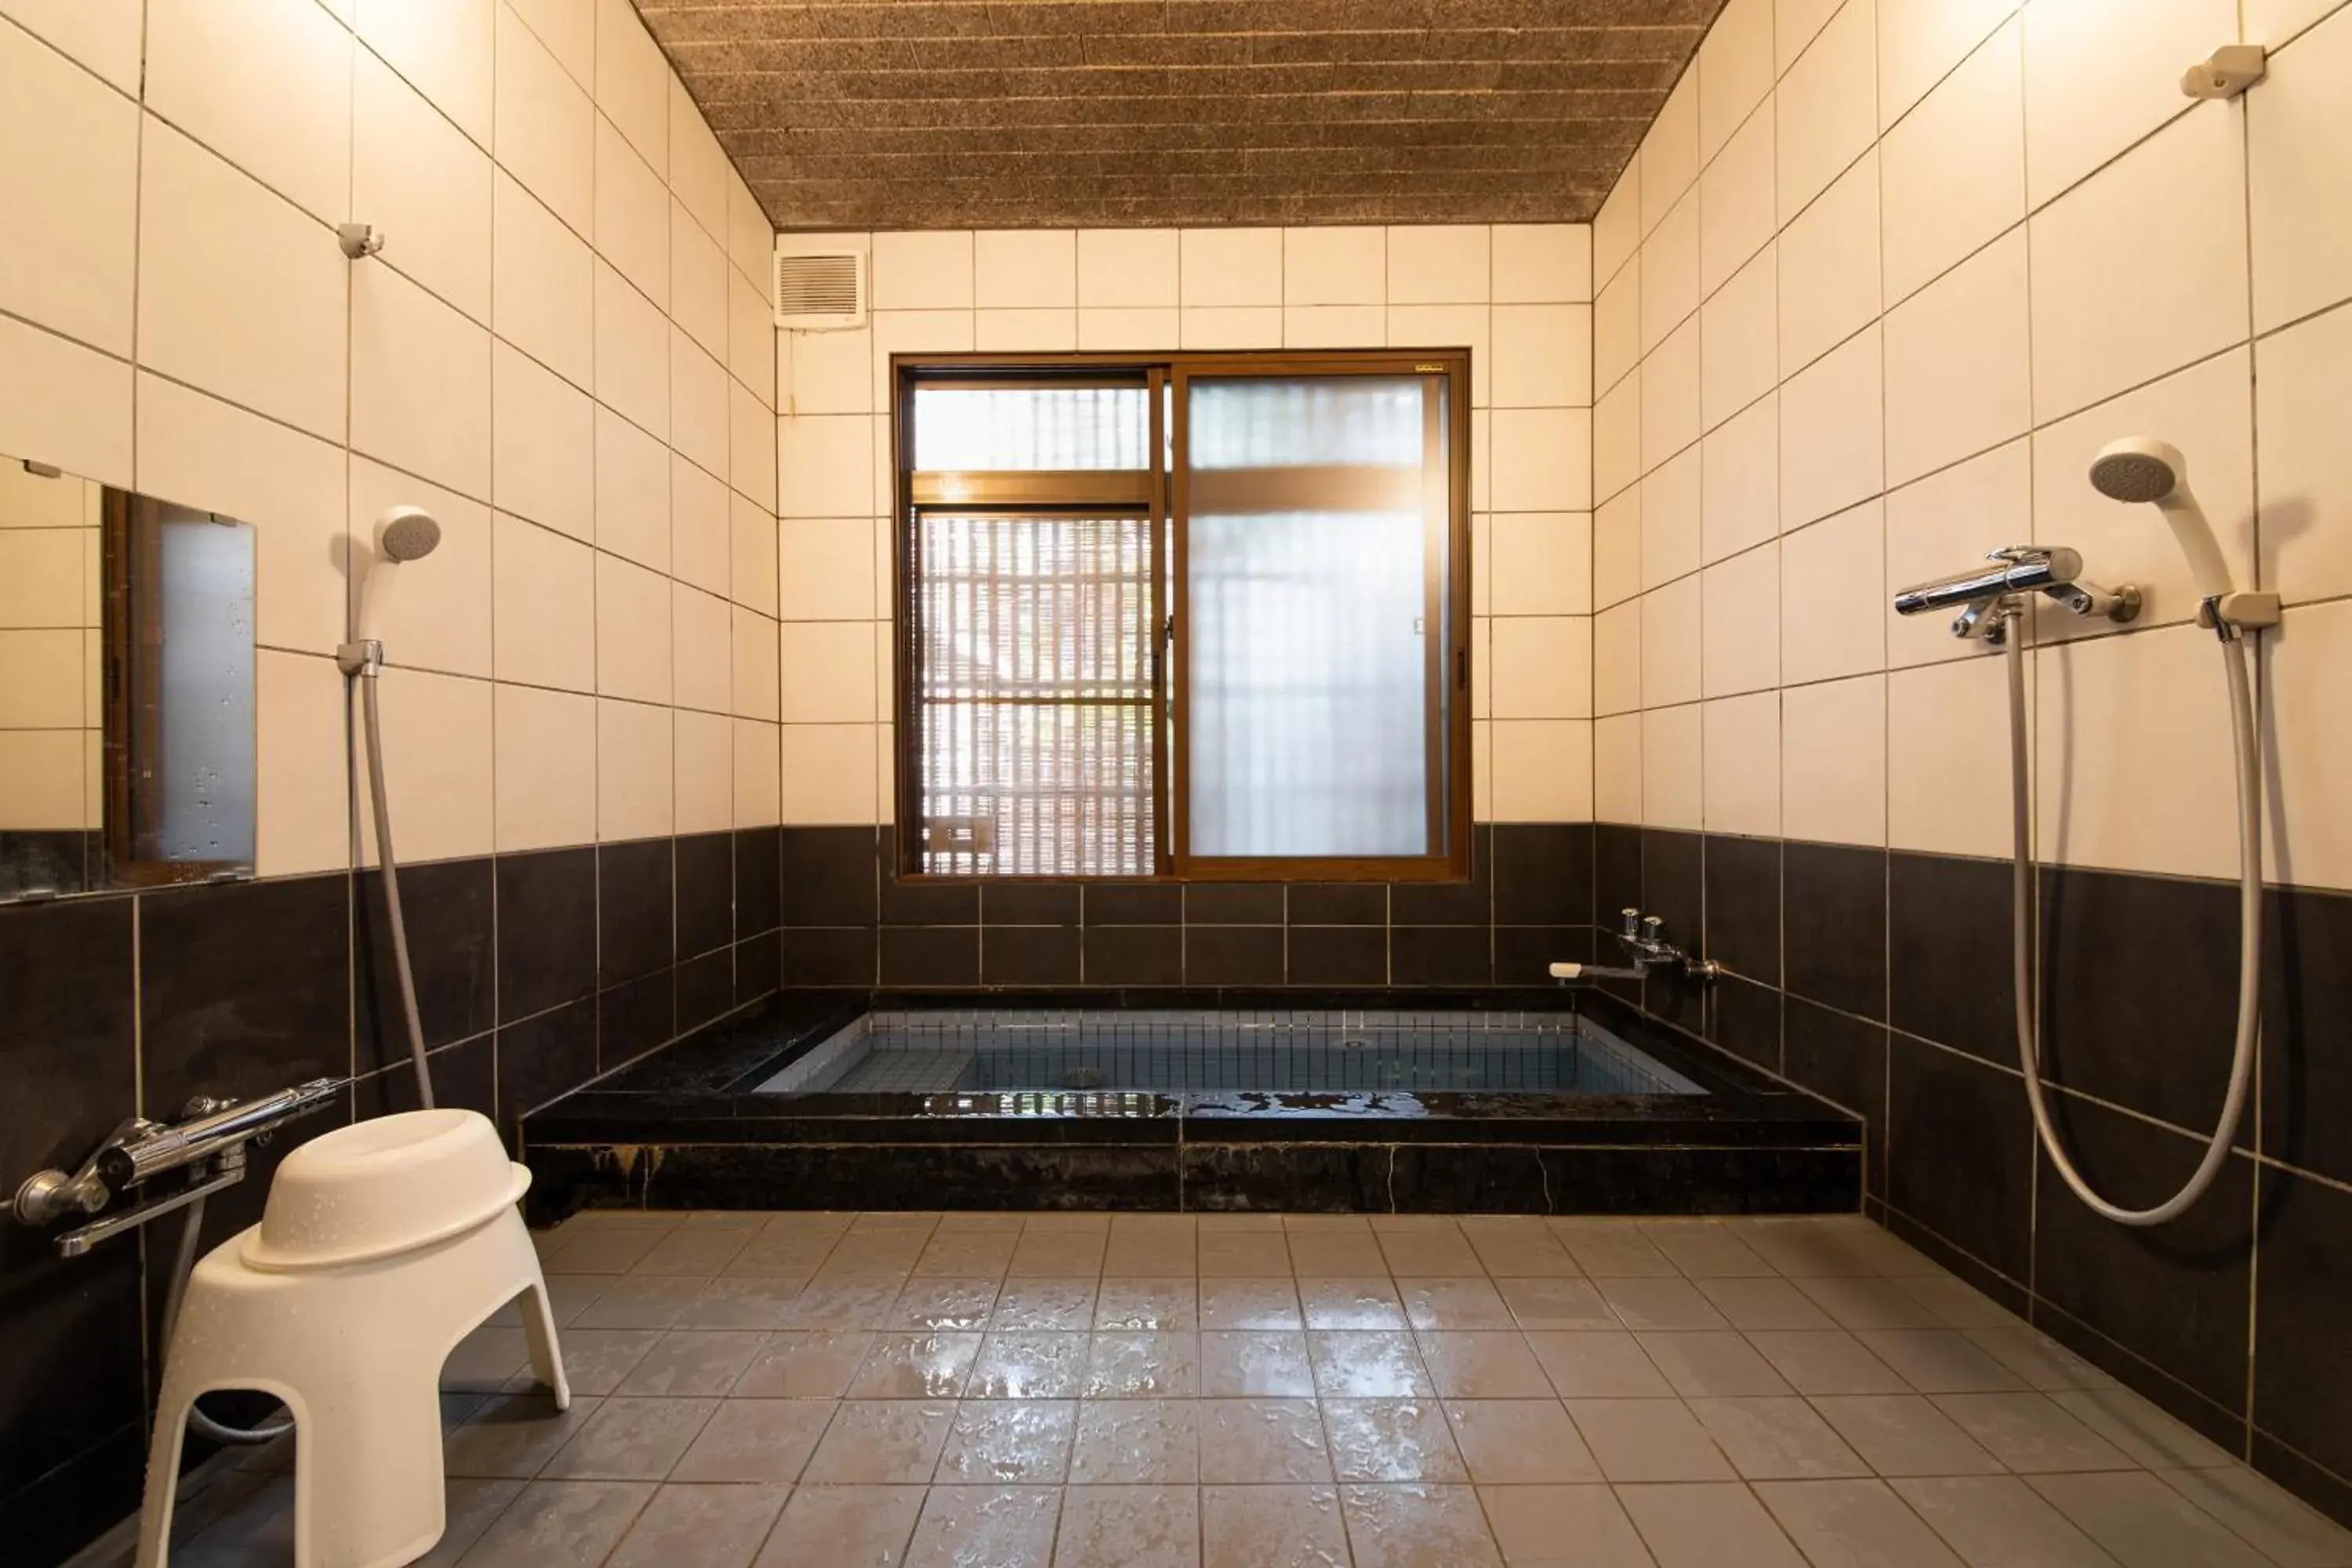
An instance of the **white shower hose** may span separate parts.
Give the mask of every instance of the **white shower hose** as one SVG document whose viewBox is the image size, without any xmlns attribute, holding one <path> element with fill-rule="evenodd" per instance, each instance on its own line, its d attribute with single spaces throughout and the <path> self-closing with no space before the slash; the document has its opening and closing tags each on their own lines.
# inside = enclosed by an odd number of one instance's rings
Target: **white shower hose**
<svg viewBox="0 0 2352 1568">
<path fill-rule="evenodd" d="M 2232 629 L 2221 644 L 2235 744 L 2237 822 L 2241 868 L 2241 944 L 2237 1019 L 2231 1070 L 2221 1116 L 2199 1165 L 2180 1190 L 2165 1202 L 2146 1209 L 2125 1208 L 2100 1196 L 2075 1166 L 2049 1115 L 2042 1078 L 2030 961 L 2034 868 L 2031 831 L 2022 616 L 2011 616 L 2007 641 L 2014 844 L 2013 954 L 2017 1038 L 2027 1093 L 2040 1142 L 2067 1185 L 2094 1213 L 2129 1227 L 2158 1226 L 2186 1212 L 2209 1189 L 2229 1155 L 2242 1115 L 2253 1058 L 2259 1013 L 2262 894 L 2258 761 L 2245 637 Z"/>
</svg>

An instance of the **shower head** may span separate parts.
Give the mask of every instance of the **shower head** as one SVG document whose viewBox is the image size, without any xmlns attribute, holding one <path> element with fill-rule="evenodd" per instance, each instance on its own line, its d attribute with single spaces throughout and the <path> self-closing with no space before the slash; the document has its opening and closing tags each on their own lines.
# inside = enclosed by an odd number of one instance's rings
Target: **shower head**
<svg viewBox="0 0 2352 1568">
<path fill-rule="evenodd" d="M 2110 442 L 2100 449 L 2090 467 L 2090 482 L 2103 494 L 2120 502 L 2154 504 L 2163 512 L 2189 564 L 2198 596 L 2213 599 L 2233 592 L 2230 571 L 2210 527 L 2188 484 L 2186 458 L 2177 447 L 2153 437 L 2128 437 Z"/>
<path fill-rule="evenodd" d="M 391 508 L 379 518 L 375 531 L 379 556 L 394 563 L 415 561 L 431 552 L 441 542 L 442 531 L 437 521 L 426 511 L 411 504 Z"/>
</svg>

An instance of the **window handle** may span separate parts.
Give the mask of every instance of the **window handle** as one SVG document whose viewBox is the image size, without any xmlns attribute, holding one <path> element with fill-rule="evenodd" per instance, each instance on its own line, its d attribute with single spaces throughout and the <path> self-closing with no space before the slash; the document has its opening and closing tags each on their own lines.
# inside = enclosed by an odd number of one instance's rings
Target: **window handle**
<svg viewBox="0 0 2352 1568">
<path fill-rule="evenodd" d="M 1467 648 L 1457 647 L 1455 660 L 1455 683 L 1458 689 L 1465 689 L 1468 684 Z"/>
</svg>

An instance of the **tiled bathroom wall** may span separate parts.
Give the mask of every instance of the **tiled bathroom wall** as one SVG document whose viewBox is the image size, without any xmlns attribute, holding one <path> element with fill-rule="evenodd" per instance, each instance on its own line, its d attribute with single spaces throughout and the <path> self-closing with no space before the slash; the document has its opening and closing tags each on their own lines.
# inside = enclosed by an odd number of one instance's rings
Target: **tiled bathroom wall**
<svg viewBox="0 0 2352 1568">
<path fill-rule="evenodd" d="M 331 660 L 379 512 L 396 502 L 425 505 L 445 530 L 432 556 L 376 576 L 369 629 L 385 639 L 384 739 L 423 1008 L 442 1100 L 511 1117 L 776 984 L 778 836 L 775 339 L 765 293 L 771 228 L 627 1 L 372 0 L 0 0 L 0 453 L 248 521 L 257 531 L 258 881 L 0 910 L 0 1049 L 21 1092 L 0 1120 L 6 1179 L 79 1159 L 125 1115 L 174 1116 L 192 1093 L 252 1094 L 315 1074 L 361 1074 L 344 1118 L 407 1102 L 370 834 L 352 866 L 343 683 Z M 35 1562 L 59 1556 L 135 1505 L 144 1395 L 142 1348 L 173 1222 L 133 1246 L 65 1263 L 15 1226 L 0 1241 L 0 1531 Z M 268 1163 L 207 1219 L 213 1236 L 252 1221 Z M 382 230 L 382 254 L 353 263 L 336 245 L 346 220 Z"/>
<path fill-rule="evenodd" d="M 2331 0 L 1730 1 L 1595 224 L 1594 805 L 1599 908 L 1641 903 L 1732 971 L 1709 994 L 1654 984 L 1647 1005 L 1869 1116 L 1878 1150 L 1873 1199 L 1896 1226 L 2341 1515 L 2352 1509 L 2352 1459 L 2332 1321 L 2352 1234 L 2352 1165 L 2344 1159 L 2352 873 L 2352 746 L 2339 715 L 2352 647 L 2352 497 L 2342 412 L 2352 400 L 2352 14 Z M 1890 612 L 1891 592 L 2017 542 L 2074 546 L 2095 581 L 2140 584 L 2147 608 L 2128 628 L 2040 613 L 2030 658 L 2043 1034 L 2062 1119 L 2093 1179 L 2135 1205 L 2168 1196 L 2194 1164 L 2222 1099 L 2238 974 L 2233 786 L 2222 668 L 2171 537 L 2153 508 L 2107 501 L 2087 481 L 2093 453 L 2130 433 L 2177 443 L 2239 579 L 2282 594 L 2285 625 L 2261 639 L 2270 948 L 2260 1089 L 2220 1185 L 2184 1221 L 2151 1235 L 2092 1219 L 2036 1153 L 2011 1028 L 2008 737 L 2001 655 Z M 2271 47 L 2269 78 L 2238 101 L 2193 102 L 2175 85 L 2185 68 L 2242 37 Z"/>
<path fill-rule="evenodd" d="M 794 826 L 887 824 L 893 805 L 889 362 L 893 353 L 1129 351 L 1465 346 L 1472 350 L 1474 795 L 1479 821 L 1575 823 L 1590 816 L 1590 230 L 1582 225 L 898 232 L 838 237 L 872 254 L 871 325 L 856 331 L 785 334 L 781 451 L 782 821 Z"/>
</svg>

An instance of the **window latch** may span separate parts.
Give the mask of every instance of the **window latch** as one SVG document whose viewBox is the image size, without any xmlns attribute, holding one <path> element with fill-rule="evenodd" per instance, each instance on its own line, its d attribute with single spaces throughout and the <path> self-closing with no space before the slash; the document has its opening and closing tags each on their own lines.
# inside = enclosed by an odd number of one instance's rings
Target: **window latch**
<svg viewBox="0 0 2352 1568">
<path fill-rule="evenodd" d="M 1465 689 L 1468 684 L 1467 648 L 1457 647 L 1455 658 L 1455 683 L 1458 689 Z"/>
</svg>

